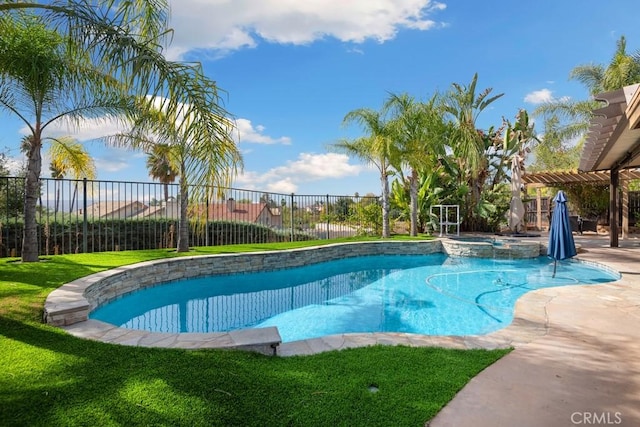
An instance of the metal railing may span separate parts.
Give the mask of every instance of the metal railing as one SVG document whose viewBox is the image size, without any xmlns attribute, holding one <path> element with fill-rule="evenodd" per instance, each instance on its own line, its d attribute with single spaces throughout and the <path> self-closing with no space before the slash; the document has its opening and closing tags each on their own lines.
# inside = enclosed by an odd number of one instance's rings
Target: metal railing
<svg viewBox="0 0 640 427">
<path fill-rule="evenodd" d="M 173 248 L 177 245 L 181 195 L 179 185 L 143 182 L 80 180 L 42 178 L 36 217 L 39 227 L 38 237 L 41 255 L 72 253 Z M 380 233 L 381 225 L 379 197 L 290 194 L 217 187 L 208 189 L 216 196 L 202 200 L 188 200 L 189 246 L 196 246 L 322 239 Z M 23 224 L 24 179 L 19 177 L 0 177 L 0 257 L 21 256 Z M 194 194 L 194 188 L 189 188 L 189 194 Z"/>
</svg>

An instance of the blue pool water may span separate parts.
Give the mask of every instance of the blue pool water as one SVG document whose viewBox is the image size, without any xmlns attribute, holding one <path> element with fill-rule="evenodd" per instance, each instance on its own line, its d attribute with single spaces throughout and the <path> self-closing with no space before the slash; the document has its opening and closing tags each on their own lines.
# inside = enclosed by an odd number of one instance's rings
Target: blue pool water
<svg viewBox="0 0 640 427">
<path fill-rule="evenodd" d="M 219 332 L 251 327 L 277 326 L 284 342 L 350 332 L 403 332 L 434 335 L 465 335 L 486 334 L 511 324 L 516 300 L 525 293 L 539 288 L 578 284 L 591 284 L 609 282 L 620 278 L 614 273 L 575 261 L 559 262 L 557 276 L 552 278 L 553 262 L 545 257 L 523 260 L 502 260 L 471 258 L 449 258 L 441 253 L 418 256 L 374 256 L 350 258 L 298 268 L 266 272 L 207 277 L 178 281 L 134 292 L 97 309 L 89 316 L 121 327 L 158 332 Z"/>
</svg>

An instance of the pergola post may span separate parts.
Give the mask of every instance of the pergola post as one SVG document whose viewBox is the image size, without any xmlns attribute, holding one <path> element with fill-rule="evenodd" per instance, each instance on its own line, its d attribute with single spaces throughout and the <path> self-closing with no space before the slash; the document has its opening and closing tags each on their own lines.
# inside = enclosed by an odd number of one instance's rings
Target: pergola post
<svg viewBox="0 0 640 427">
<path fill-rule="evenodd" d="M 541 192 L 541 188 L 537 186 L 536 191 L 536 226 L 538 231 L 542 231 L 542 207 L 541 205 L 542 201 Z"/>
<path fill-rule="evenodd" d="M 615 168 L 610 169 L 610 192 L 609 225 L 610 243 L 610 247 L 619 247 L 618 236 L 618 218 L 617 197 L 619 182 L 619 170 Z"/>
<path fill-rule="evenodd" d="M 629 188 L 629 184 L 628 180 L 623 179 L 621 182 L 622 188 L 622 202 L 621 200 L 622 208 L 622 240 L 628 239 L 629 229 L 629 196 L 628 192 Z"/>
</svg>

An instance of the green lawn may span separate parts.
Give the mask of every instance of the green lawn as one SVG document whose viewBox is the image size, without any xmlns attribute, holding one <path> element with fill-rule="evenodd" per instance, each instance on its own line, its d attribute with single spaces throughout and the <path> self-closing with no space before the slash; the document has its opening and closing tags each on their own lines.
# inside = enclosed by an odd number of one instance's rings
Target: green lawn
<svg viewBox="0 0 640 427">
<path fill-rule="evenodd" d="M 288 358 L 269 357 L 247 352 L 224 350 L 184 350 L 125 347 L 79 339 L 40 322 L 45 297 L 55 288 L 73 279 L 116 266 L 177 255 L 164 250 L 54 256 L 36 264 L 25 264 L 6 259 L 0 261 L 0 426 L 155 425 L 183 426 L 288 426 L 308 425 L 422 426 L 474 376 L 509 351 L 457 350 L 379 346 Z M 299 242 L 294 244 L 244 245 L 194 249 L 188 255 L 288 248 L 318 243 Z M 378 393 L 369 391 L 372 385 L 378 388 Z"/>
</svg>

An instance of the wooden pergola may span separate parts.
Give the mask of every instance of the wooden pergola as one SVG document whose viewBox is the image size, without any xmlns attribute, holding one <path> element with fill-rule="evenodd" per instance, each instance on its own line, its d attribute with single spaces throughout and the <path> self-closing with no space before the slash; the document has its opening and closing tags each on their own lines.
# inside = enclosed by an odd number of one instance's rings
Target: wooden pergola
<svg viewBox="0 0 640 427">
<path fill-rule="evenodd" d="M 566 185 L 586 183 L 599 184 L 609 184 L 610 178 L 610 173 L 605 171 L 595 171 L 593 172 L 547 172 L 524 174 L 522 178 L 524 183 L 529 184 L 541 184 L 547 186 Z M 640 170 L 636 169 L 625 169 L 620 172 L 620 179 L 626 181 L 634 179 L 640 179 Z"/>
<path fill-rule="evenodd" d="M 599 184 L 610 185 L 610 173 L 606 171 L 578 172 L 569 171 L 571 172 L 554 172 L 526 173 L 521 177 L 524 183 L 537 188 L 537 204 L 539 211 L 541 204 L 541 187 L 551 187 L 563 185 L 582 184 Z M 629 230 L 628 208 L 629 204 L 628 187 L 629 180 L 640 179 L 640 169 L 624 169 L 619 172 L 619 180 L 622 185 L 622 239 L 627 238 Z M 537 213 L 538 222 L 537 226 L 541 229 L 541 212 Z"/>
<path fill-rule="evenodd" d="M 628 202 L 627 184 L 629 179 L 638 179 L 640 163 L 640 84 L 635 84 L 621 89 L 596 95 L 595 99 L 606 104 L 602 107 L 594 110 L 579 166 L 579 172 L 574 174 L 555 173 L 537 174 L 539 179 L 537 182 L 542 184 L 578 182 L 608 182 L 610 190 L 609 222 L 610 226 L 610 247 L 618 247 L 618 192 L 622 181 L 623 198 L 622 203 Z M 628 230 L 628 218 L 626 218 L 627 225 L 623 222 L 623 239 L 625 236 L 625 224 Z M 529 175 L 529 179 L 533 179 L 533 175 Z M 524 178 L 526 183 L 527 174 Z"/>
</svg>

